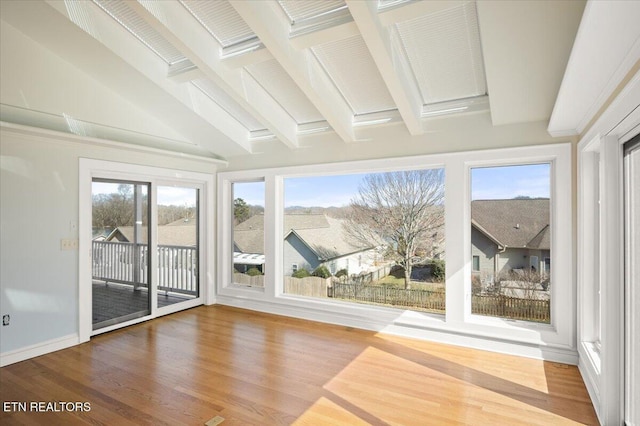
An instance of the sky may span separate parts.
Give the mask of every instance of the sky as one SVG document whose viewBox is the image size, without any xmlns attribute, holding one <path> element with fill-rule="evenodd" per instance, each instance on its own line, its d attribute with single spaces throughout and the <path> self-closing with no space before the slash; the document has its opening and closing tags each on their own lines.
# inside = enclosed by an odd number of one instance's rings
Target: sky
<svg viewBox="0 0 640 426">
<path fill-rule="evenodd" d="M 510 199 L 519 196 L 527 196 L 533 198 L 549 198 L 550 190 L 550 164 L 536 164 L 530 165 L 490 167 L 475 168 L 471 169 L 472 199 Z M 359 186 L 366 174 L 291 178 L 284 179 L 285 207 L 297 206 L 310 207 L 339 207 L 348 205 L 353 196 L 357 194 Z M 243 183 L 234 183 L 234 198 L 243 198 L 248 204 L 264 206 L 264 182 Z"/>
<path fill-rule="evenodd" d="M 506 199 L 510 199 L 520 196 L 527 196 L 533 198 L 550 198 L 550 164 L 544 164 L 494 167 L 474 168 L 471 171 L 471 184 L 472 200 Z"/>
<path fill-rule="evenodd" d="M 188 207 L 195 206 L 196 202 L 196 196 L 197 190 L 193 188 L 188 188 L 168 186 L 158 186 L 157 195 L 159 205 L 167 205 L 186 206 Z M 118 193 L 118 183 L 105 182 L 92 182 L 92 194 L 103 194 Z"/>
</svg>

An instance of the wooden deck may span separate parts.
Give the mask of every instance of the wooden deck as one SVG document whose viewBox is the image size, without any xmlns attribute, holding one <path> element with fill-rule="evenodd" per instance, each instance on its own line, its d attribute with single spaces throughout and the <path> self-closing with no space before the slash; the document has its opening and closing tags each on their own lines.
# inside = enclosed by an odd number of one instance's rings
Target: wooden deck
<svg viewBox="0 0 640 426">
<path fill-rule="evenodd" d="M 133 286 L 102 282 L 94 280 L 92 290 L 92 309 L 93 323 L 96 324 L 111 320 L 111 319 L 128 315 L 136 312 L 149 310 L 148 293 L 146 289 L 142 289 L 138 291 L 133 291 Z M 176 295 L 171 294 L 167 295 L 163 292 L 159 292 L 157 297 L 158 301 L 158 306 L 162 307 L 192 299 L 188 296 Z"/>
<path fill-rule="evenodd" d="M 203 306 L 95 337 L 88 343 L 5 367 L 0 370 L 0 396 L 3 401 L 43 401 L 89 402 L 91 411 L 61 412 L 0 412 L 0 424 L 201 425 L 217 415 L 224 418 L 222 425 L 454 425 L 529 425 L 598 424 L 577 367 L 415 340 L 220 306 Z"/>
</svg>

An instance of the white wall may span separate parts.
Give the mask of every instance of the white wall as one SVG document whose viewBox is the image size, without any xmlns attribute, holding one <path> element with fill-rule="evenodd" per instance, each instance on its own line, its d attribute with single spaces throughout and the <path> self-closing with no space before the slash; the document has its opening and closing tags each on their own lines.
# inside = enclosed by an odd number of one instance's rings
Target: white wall
<svg viewBox="0 0 640 426">
<path fill-rule="evenodd" d="M 0 215 L 1 219 L 0 313 L 11 315 L 11 325 L 2 328 L 0 335 L 0 352 L 4 358 L 8 354 L 63 340 L 72 342 L 78 331 L 78 250 L 64 251 L 60 250 L 60 239 L 78 239 L 79 200 L 78 195 L 78 165 L 80 157 L 108 160 L 209 173 L 215 172 L 215 164 L 207 160 L 189 159 L 132 149 L 102 146 L 97 142 L 85 141 L 79 137 L 35 130 L 21 130 L 3 126 L 0 131 L 1 175 Z"/>
</svg>

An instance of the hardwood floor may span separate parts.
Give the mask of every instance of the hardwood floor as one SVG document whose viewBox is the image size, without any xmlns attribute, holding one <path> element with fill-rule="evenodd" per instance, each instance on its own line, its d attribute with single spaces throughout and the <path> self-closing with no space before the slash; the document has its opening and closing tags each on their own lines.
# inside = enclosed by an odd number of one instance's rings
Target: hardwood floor
<svg viewBox="0 0 640 426">
<path fill-rule="evenodd" d="M 8 366 L 0 369 L 1 424 L 8 424 L 201 425 L 217 415 L 224 418 L 222 425 L 365 425 L 524 425 L 597 424 L 596 416 L 576 367 L 415 340 L 220 306 L 196 308 L 95 337 L 88 343 Z M 6 402 L 26 402 L 29 411 L 30 402 L 57 403 L 37 408 L 61 409 L 59 402 L 89 402 L 91 411 L 57 412 L 7 411 Z"/>
</svg>

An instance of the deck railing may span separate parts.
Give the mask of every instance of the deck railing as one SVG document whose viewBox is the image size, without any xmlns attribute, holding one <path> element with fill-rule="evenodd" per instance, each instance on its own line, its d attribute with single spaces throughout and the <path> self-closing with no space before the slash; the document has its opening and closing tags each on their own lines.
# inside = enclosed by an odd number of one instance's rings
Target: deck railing
<svg viewBox="0 0 640 426">
<path fill-rule="evenodd" d="M 94 280 L 119 283 L 134 286 L 134 288 L 147 287 L 149 282 L 148 271 L 148 250 L 147 245 L 126 242 L 92 241 L 92 276 Z M 195 247 L 190 246 L 158 245 L 158 287 L 160 291 L 171 292 L 195 296 L 198 292 L 197 269 L 197 251 Z"/>
</svg>

